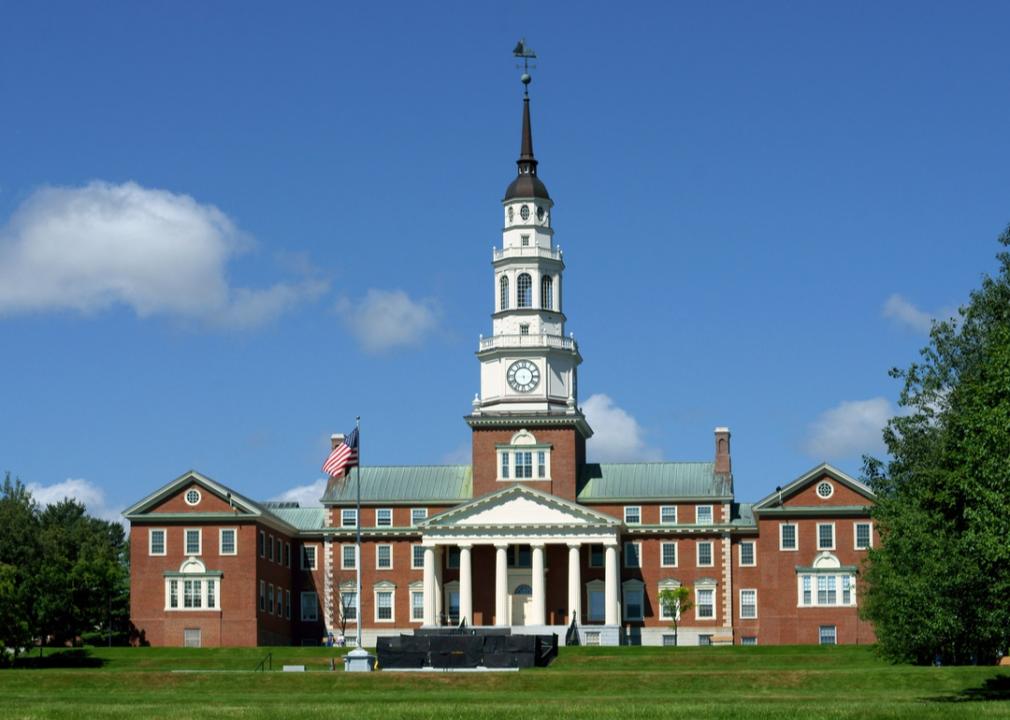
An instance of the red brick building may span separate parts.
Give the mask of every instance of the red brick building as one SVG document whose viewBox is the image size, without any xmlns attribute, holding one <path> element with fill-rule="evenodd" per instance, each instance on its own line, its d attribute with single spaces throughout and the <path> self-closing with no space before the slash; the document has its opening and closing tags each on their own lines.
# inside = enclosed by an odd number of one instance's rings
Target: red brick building
<svg viewBox="0 0 1010 720">
<path fill-rule="evenodd" d="M 131 615 L 141 640 L 156 645 L 255 645 L 317 643 L 327 634 L 352 636 L 361 621 L 366 646 L 377 636 L 442 624 L 511 626 L 514 632 L 563 631 L 575 620 L 583 643 L 688 644 L 869 643 L 874 639 L 871 627 L 858 619 L 861 562 L 877 537 L 869 518 L 872 491 L 828 464 L 818 466 L 752 505 L 735 499 L 728 428 L 716 428 L 712 461 L 614 464 L 588 463 L 585 446 L 593 431 L 578 405 L 577 369 L 582 360 L 575 338 L 565 334 L 562 285 L 564 258 L 553 237 L 552 200 L 538 175 L 526 95 L 518 172 L 503 199 L 503 244 L 493 252 L 492 334 L 478 341 L 482 388 L 466 418 L 473 436 L 471 465 L 365 467 L 329 484 L 318 508 L 255 502 L 192 470 L 125 511 L 131 523 Z M 676 609 L 659 605 L 661 590 L 689 586 L 692 606 L 681 611 L 676 635 L 671 627 Z M 361 563 L 362 597 L 356 596 L 356 566 Z M 361 557 L 355 550 L 357 524 L 362 530 Z M 357 482 L 361 484 L 360 518 L 355 508 Z"/>
</svg>

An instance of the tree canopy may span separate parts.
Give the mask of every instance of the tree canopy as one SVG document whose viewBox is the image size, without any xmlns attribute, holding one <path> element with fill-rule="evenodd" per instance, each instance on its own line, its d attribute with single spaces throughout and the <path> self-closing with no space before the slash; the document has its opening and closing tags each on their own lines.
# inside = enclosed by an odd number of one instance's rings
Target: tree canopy
<svg viewBox="0 0 1010 720">
<path fill-rule="evenodd" d="M 6 647 L 16 655 L 35 641 L 41 644 L 75 642 L 91 633 L 103 634 L 128 622 L 128 599 L 129 579 L 127 542 L 121 524 L 90 517 L 81 503 L 70 498 L 41 509 L 24 484 L 7 473 L 0 488 L 0 653 L 0 662 L 7 658 Z"/>
<path fill-rule="evenodd" d="M 950 663 L 989 662 L 1010 649 L 1010 482 L 1010 251 L 998 252 L 999 272 L 985 277 L 956 318 L 935 323 L 919 361 L 902 370 L 890 371 L 903 384 L 899 399 L 903 412 L 890 420 L 883 434 L 890 456 L 887 461 L 865 458 L 864 473 L 879 497 L 873 513 L 883 544 L 869 553 L 863 614 L 874 622 L 881 649 L 891 660 L 929 662 L 938 656 Z M 1002 245 L 1010 248 L 1010 227 L 999 237 Z"/>
</svg>

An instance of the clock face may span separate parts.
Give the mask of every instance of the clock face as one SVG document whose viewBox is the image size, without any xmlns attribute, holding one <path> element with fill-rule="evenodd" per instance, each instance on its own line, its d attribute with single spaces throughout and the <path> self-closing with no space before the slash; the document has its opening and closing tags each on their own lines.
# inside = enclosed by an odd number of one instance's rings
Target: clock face
<svg viewBox="0 0 1010 720">
<path fill-rule="evenodd" d="M 526 393 L 531 391 L 537 387 L 540 377 L 539 369 L 534 363 L 528 360 L 518 360 L 511 365 L 507 372 L 507 379 L 510 386 L 518 392 Z"/>
</svg>

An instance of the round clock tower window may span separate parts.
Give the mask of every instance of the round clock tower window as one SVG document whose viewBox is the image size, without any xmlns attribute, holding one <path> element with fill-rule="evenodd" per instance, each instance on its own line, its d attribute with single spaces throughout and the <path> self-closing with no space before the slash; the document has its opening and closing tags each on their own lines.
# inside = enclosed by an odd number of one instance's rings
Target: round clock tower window
<svg viewBox="0 0 1010 720">
<path fill-rule="evenodd" d="M 826 499 L 830 498 L 833 494 L 833 486 L 828 482 L 825 481 L 818 484 L 816 490 L 818 496 L 822 499 Z"/>
<path fill-rule="evenodd" d="M 528 205 L 523 205 L 520 210 L 520 216 L 523 221 L 527 221 L 530 216 L 530 211 Z"/>
</svg>

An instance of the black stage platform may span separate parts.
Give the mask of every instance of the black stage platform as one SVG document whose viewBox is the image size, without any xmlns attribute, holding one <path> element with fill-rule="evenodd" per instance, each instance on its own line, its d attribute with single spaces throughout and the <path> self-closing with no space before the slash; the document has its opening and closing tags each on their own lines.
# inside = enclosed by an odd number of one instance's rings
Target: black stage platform
<svg viewBox="0 0 1010 720">
<path fill-rule="evenodd" d="M 558 654 L 558 634 L 542 635 L 512 635 L 509 628 L 462 628 L 458 629 L 420 629 L 411 635 L 406 634 L 378 638 L 376 648 L 377 661 L 380 669 L 418 669 L 426 667 L 439 669 L 492 668 L 523 668 L 547 666 Z"/>
</svg>

